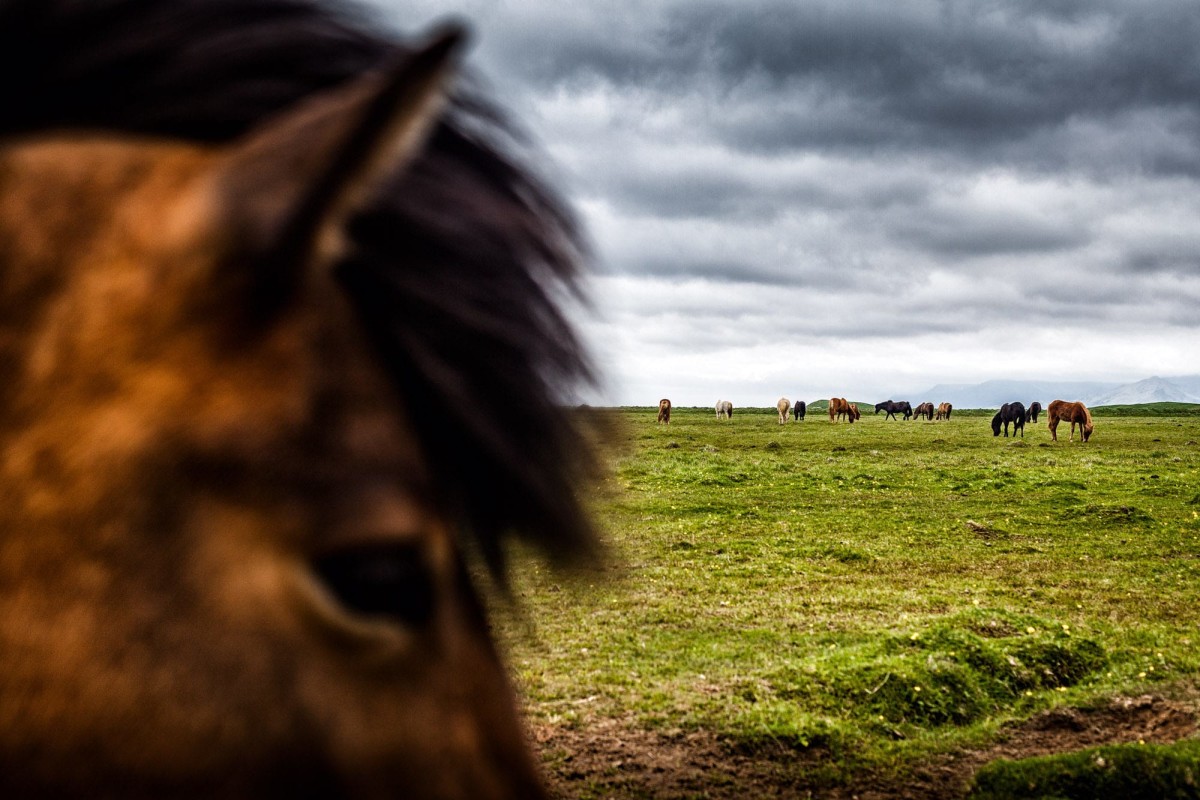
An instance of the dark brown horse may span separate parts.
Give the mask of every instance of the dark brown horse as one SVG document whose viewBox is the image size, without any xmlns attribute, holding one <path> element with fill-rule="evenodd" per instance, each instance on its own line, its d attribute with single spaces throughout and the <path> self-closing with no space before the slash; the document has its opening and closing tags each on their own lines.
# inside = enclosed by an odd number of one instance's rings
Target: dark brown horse
<svg viewBox="0 0 1200 800">
<path fill-rule="evenodd" d="M 1069 441 L 1073 441 L 1074 428 L 1078 423 L 1081 433 L 1081 440 L 1086 443 L 1093 431 L 1094 427 L 1090 412 L 1082 402 L 1073 402 L 1058 400 L 1053 400 L 1047 408 L 1048 426 L 1052 436 L 1052 440 L 1057 441 L 1056 429 L 1060 421 L 1065 421 L 1071 424 Z"/>
<path fill-rule="evenodd" d="M 493 110 L 452 88 L 460 34 L 446 31 L 419 48 L 402 47 L 309 0 L 0 0 L 0 548 L 0 797 L 342 797 L 533 798 L 545 796 L 471 577 L 502 576 L 508 532 L 520 534 L 554 556 L 588 556 L 596 547 L 576 490 L 587 448 L 562 391 L 589 375 L 575 335 L 553 299 L 574 290 L 579 251 L 573 225 L 554 197 L 498 148 L 507 139 Z M 479 554 L 490 570 L 469 569 L 468 553 Z M 490 414 L 476 414 L 477 398 L 487 395 Z"/>
<path fill-rule="evenodd" d="M 1022 439 L 1026 417 L 1026 411 L 1024 405 L 1018 401 L 1002 405 L 991 421 L 991 425 L 994 436 L 999 436 L 1002 430 L 1005 437 L 1009 435 L 1008 430 L 1010 422 L 1013 426 L 1013 436 L 1015 437 L 1019 429 Z"/>
<path fill-rule="evenodd" d="M 659 401 L 657 423 L 669 425 L 672 407 L 671 400 L 664 398 Z"/>
<path fill-rule="evenodd" d="M 903 415 L 903 419 L 907 420 L 911 417 L 913 412 L 911 405 L 908 401 L 894 401 L 888 400 L 874 406 L 876 416 L 881 410 L 885 412 L 885 421 L 889 418 L 896 419 L 895 414 L 898 412 Z"/>
<path fill-rule="evenodd" d="M 933 420 L 935 412 L 933 404 L 930 402 L 923 402 L 913 409 L 913 420 L 923 417 L 928 421 Z"/>
<path fill-rule="evenodd" d="M 1042 410 L 1042 406 L 1039 401 L 1034 401 L 1028 406 L 1026 417 L 1026 421 L 1036 423 L 1039 415 Z"/>
<path fill-rule="evenodd" d="M 793 406 L 793 419 L 797 421 L 803 421 L 806 415 L 807 406 L 805 401 L 797 400 Z"/>
</svg>

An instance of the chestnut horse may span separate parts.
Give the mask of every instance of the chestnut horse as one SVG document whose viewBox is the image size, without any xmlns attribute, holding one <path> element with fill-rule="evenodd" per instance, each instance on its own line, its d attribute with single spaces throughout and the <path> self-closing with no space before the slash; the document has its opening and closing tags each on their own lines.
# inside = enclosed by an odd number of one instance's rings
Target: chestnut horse
<svg viewBox="0 0 1200 800">
<path fill-rule="evenodd" d="M 935 415 L 935 420 L 950 420 L 952 409 L 952 403 L 944 402 L 938 405 Z"/>
<path fill-rule="evenodd" d="M 657 423 L 669 425 L 672 407 L 671 400 L 664 398 L 659 401 Z"/>
<path fill-rule="evenodd" d="M 831 423 L 835 423 L 843 415 L 847 417 L 848 422 L 853 423 L 856 418 L 852 413 L 850 407 L 850 403 L 844 398 L 835 398 L 830 398 L 828 411 Z"/>
<path fill-rule="evenodd" d="M 785 424 L 788 420 L 788 412 L 791 405 L 789 400 L 785 397 L 781 397 L 777 402 L 776 406 L 778 414 L 778 420 L 781 425 Z"/>
<path fill-rule="evenodd" d="M 1060 421 L 1071 422 L 1069 441 L 1073 441 L 1073 436 L 1076 424 L 1078 424 L 1081 432 L 1081 439 L 1085 444 L 1089 439 L 1094 427 L 1090 412 L 1082 402 L 1071 402 L 1059 400 L 1053 400 L 1047 408 L 1048 425 L 1053 441 L 1057 441 L 1056 430 Z"/>
<path fill-rule="evenodd" d="M 415 48 L 372 31 L 356 14 L 310 0 L 0 0 L 0 411 L 0 797 L 289 797 L 537 798 L 546 796 L 475 583 L 502 579 L 511 533 L 557 558 L 596 556 L 597 544 L 576 488 L 589 469 L 585 433 L 564 392 L 590 378 L 579 340 L 555 298 L 576 293 L 581 247 L 570 213 L 508 153 L 510 134 L 490 105 L 453 87 L 462 34 L 448 29 Z"/>
</svg>

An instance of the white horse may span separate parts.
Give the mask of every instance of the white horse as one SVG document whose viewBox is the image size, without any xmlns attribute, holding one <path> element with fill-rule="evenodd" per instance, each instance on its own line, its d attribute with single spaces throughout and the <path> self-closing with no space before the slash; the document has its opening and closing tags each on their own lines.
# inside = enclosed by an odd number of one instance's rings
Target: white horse
<svg viewBox="0 0 1200 800">
<path fill-rule="evenodd" d="M 715 405 L 716 417 L 718 420 L 722 418 L 731 419 L 733 412 L 733 406 L 731 402 L 727 400 L 719 400 Z"/>
<path fill-rule="evenodd" d="M 788 413 L 791 406 L 790 400 L 785 397 L 781 397 L 777 402 L 776 406 L 778 413 L 779 424 L 784 425 L 788 420 Z"/>
</svg>

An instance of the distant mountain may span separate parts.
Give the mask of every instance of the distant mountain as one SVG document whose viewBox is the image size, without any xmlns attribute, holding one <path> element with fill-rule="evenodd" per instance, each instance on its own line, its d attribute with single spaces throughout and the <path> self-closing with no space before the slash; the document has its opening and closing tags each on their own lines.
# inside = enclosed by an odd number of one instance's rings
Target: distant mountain
<svg viewBox="0 0 1200 800">
<path fill-rule="evenodd" d="M 939 384 L 912 397 L 903 398 L 915 404 L 927 400 L 934 403 L 949 402 L 958 408 L 996 408 L 1008 402 L 1019 401 L 1026 405 L 1037 400 L 1045 406 L 1052 399 L 1083 399 L 1086 404 L 1091 405 L 1086 398 L 1115 390 L 1119 387 L 1120 383 L 995 380 L 978 384 Z"/>
<path fill-rule="evenodd" d="M 1153 377 L 1135 383 L 995 380 L 977 384 L 940 384 L 918 394 L 903 398 L 915 403 L 927 400 L 935 403 L 948 402 L 959 408 L 997 408 L 1007 402 L 1019 401 L 1027 405 L 1036 399 L 1045 406 L 1052 399 L 1081 400 L 1088 406 L 1117 405 L 1159 402 L 1200 402 L 1200 374 L 1167 378 Z"/>
<path fill-rule="evenodd" d="M 1164 379 L 1178 387 L 1194 397 L 1200 397 L 1200 375 L 1185 375 L 1183 376 L 1166 376 Z"/>
<path fill-rule="evenodd" d="M 1200 397 L 1190 393 L 1174 382 L 1155 376 L 1135 383 L 1123 385 L 1109 392 L 1089 398 L 1085 403 L 1090 406 L 1127 405 L 1160 402 L 1193 402 L 1200 403 Z"/>
</svg>

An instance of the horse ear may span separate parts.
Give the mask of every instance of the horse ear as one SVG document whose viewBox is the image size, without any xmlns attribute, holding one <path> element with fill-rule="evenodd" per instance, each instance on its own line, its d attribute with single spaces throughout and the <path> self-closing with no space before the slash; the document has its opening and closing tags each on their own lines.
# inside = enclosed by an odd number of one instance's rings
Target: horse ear
<svg viewBox="0 0 1200 800">
<path fill-rule="evenodd" d="M 285 305 L 312 264 L 331 262 L 345 246 L 343 229 L 351 215 L 368 203 L 383 181 L 413 159 L 425 144 L 447 99 L 447 85 L 466 34 L 454 26 L 436 35 L 424 46 L 402 56 L 387 67 L 300 102 L 236 140 L 217 165 L 214 184 L 220 224 L 229 234 L 227 253 L 212 287 L 221 305 L 229 307 L 230 292 L 249 293 L 236 303 L 261 319 Z"/>
</svg>

